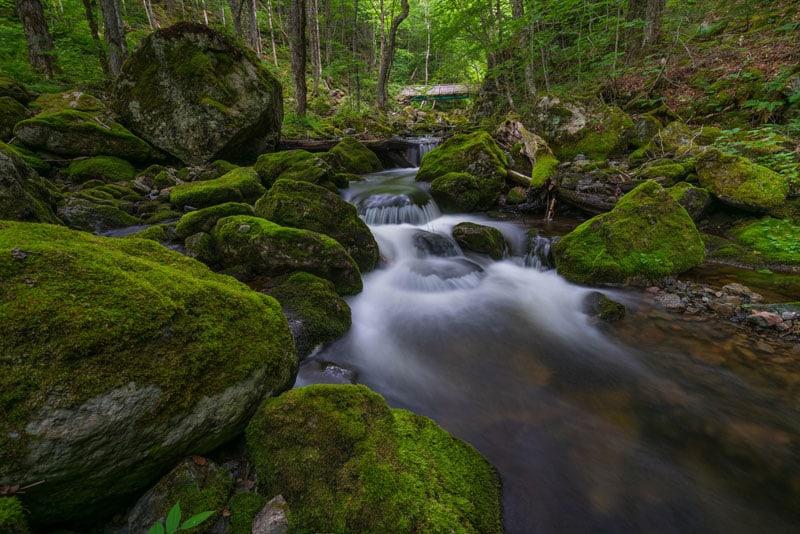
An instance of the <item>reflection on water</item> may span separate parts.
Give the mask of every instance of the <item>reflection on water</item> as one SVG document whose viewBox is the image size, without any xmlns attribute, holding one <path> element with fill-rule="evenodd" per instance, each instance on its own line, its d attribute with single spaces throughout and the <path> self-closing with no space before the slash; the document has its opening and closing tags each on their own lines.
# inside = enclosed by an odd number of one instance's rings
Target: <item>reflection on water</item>
<svg viewBox="0 0 800 534">
<path fill-rule="evenodd" d="M 364 277 L 364 292 L 350 300 L 354 326 L 348 335 L 314 357 L 352 370 L 360 381 L 385 396 L 389 404 L 429 416 L 450 432 L 472 443 L 497 467 L 503 481 L 506 532 L 787 532 L 800 527 L 800 369 L 796 347 L 756 344 L 734 326 L 673 315 L 653 309 L 643 296 L 632 291 L 606 292 L 626 304 L 631 314 L 618 324 L 596 324 L 582 312 L 582 300 L 590 290 L 569 284 L 556 274 L 525 267 L 522 230 L 476 217 L 442 216 L 419 223 L 373 226 L 387 265 Z M 446 236 L 461 219 L 495 225 L 507 236 L 514 257 L 501 262 L 461 254 L 440 257 L 421 252 L 413 238 L 421 230 Z M 383 193 L 378 174 L 358 191 L 362 201 Z M 301 373 L 299 384 L 315 379 Z"/>
</svg>

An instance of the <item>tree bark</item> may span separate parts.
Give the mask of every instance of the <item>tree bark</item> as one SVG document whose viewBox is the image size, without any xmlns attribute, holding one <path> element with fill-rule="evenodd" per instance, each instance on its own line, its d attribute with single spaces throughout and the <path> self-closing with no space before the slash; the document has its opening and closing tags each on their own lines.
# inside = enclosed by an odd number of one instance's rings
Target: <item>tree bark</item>
<svg viewBox="0 0 800 534">
<path fill-rule="evenodd" d="M 638 57 L 649 48 L 657 43 L 660 37 L 663 13 L 665 6 L 666 0 L 629 0 L 626 21 L 641 23 L 631 27 L 626 36 L 626 59 L 632 59 Z"/>
<path fill-rule="evenodd" d="M 93 40 L 97 49 L 98 56 L 105 79 L 109 80 L 112 77 L 110 73 L 107 55 L 99 35 L 99 29 L 96 16 L 95 17 L 96 0 L 83 0 L 83 3 L 87 20 Z"/>
<path fill-rule="evenodd" d="M 125 38 L 125 32 L 124 23 L 122 18 L 117 0 L 100 0 L 100 4 L 103 17 L 105 39 L 108 46 L 108 60 L 110 76 L 114 77 L 120 73 L 122 65 L 127 56 L 127 44 Z"/>
<path fill-rule="evenodd" d="M 401 12 L 392 20 L 389 31 L 385 38 L 385 42 L 381 42 L 381 52 L 377 90 L 377 106 L 382 109 L 388 108 L 388 83 L 394 56 L 394 52 L 397 32 L 400 25 L 409 15 L 409 5 L 408 0 L 401 0 Z"/>
<path fill-rule="evenodd" d="M 49 80 L 62 71 L 58 67 L 54 44 L 45 19 L 42 5 L 39 0 L 15 0 L 15 4 L 23 26 L 29 55 L 29 61 L 32 68 Z"/>
<path fill-rule="evenodd" d="M 291 0 L 288 16 L 290 59 L 292 75 L 295 93 L 295 112 L 298 117 L 305 117 L 307 108 L 307 93 L 306 76 L 307 52 L 305 39 L 306 29 L 306 15 L 305 0 Z"/>
</svg>

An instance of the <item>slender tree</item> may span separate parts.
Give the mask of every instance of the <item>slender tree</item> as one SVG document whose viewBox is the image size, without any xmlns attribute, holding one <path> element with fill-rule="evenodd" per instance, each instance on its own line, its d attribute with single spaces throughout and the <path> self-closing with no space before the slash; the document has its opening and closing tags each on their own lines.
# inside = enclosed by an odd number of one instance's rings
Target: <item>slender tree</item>
<svg viewBox="0 0 800 534">
<path fill-rule="evenodd" d="M 110 79 L 111 75 L 109 69 L 107 54 L 106 54 L 104 46 L 101 42 L 99 34 L 99 28 L 95 12 L 97 4 L 96 5 L 96 0 L 83 0 L 83 2 L 85 13 L 92 37 L 95 44 L 103 73 L 106 79 Z"/>
<path fill-rule="evenodd" d="M 306 29 L 306 13 L 305 0 L 291 0 L 289 8 L 288 20 L 290 59 L 295 96 L 295 112 L 298 117 L 305 117 L 307 108 L 307 91 L 306 76 L 307 52 L 305 39 Z"/>
<path fill-rule="evenodd" d="M 104 27 L 104 34 L 108 49 L 108 72 L 113 77 L 117 76 L 120 72 L 124 61 L 127 57 L 128 52 L 126 43 L 124 22 L 120 12 L 120 3 L 116 0 L 100 0 L 100 5 L 103 17 Z"/>
<path fill-rule="evenodd" d="M 46 22 L 42 5 L 40 0 L 15 0 L 16 7 L 23 26 L 29 55 L 29 61 L 32 68 L 49 80 L 61 71 L 58 65 L 54 44 Z"/>
<path fill-rule="evenodd" d="M 408 16 L 410 10 L 408 0 L 401 0 L 401 11 L 392 20 L 388 33 L 381 33 L 381 48 L 378 78 L 377 93 L 377 106 L 384 110 L 388 105 L 388 83 L 393 61 L 397 32 L 400 25 Z"/>
<path fill-rule="evenodd" d="M 650 47 L 656 44 L 661 34 L 662 21 L 666 0 L 629 0 L 626 18 L 630 25 L 630 29 L 626 38 L 626 57 L 632 59 L 637 57 Z"/>
</svg>

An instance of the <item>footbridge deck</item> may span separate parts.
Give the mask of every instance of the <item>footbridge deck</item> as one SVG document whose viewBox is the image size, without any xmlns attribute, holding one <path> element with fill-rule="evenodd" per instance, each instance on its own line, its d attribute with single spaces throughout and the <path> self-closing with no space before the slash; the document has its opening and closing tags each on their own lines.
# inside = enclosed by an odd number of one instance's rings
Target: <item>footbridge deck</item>
<svg viewBox="0 0 800 534">
<path fill-rule="evenodd" d="M 415 102 L 428 101 L 447 100 L 471 98 L 479 92 L 480 84 L 441 84 L 439 85 L 423 85 L 409 86 L 402 89 L 398 95 L 398 100 L 405 102 Z"/>
</svg>

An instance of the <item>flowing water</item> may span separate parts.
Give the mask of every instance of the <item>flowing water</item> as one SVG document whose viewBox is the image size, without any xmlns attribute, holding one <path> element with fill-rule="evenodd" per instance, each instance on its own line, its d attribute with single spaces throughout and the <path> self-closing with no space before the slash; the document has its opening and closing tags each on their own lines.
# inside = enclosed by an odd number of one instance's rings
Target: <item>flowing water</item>
<svg viewBox="0 0 800 534">
<path fill-rule="evenodd" d="M 388 403 L 432 418 L 449 432 L 475 445 L 496 467 L 502 479 L 505 526 L 508 533 L 624 532 L 798 532 L 800 528 L 800 368 L 797 348 L 754 341 L 733 325 L 670 314 L 653 308 L 639 292 L 603 291 L 626 305 L 630 315 L 616 324 L 597 323 L 583 312 L 583 299 L 592 289 L 572 285 L 528 255 L 525 227 L 474 216 L 442 215 L 411 171 L 377 173 L 343 192 L 369 223 L 382 251 L 384 266 L 364 276 L 364 292 L 350 299 L 354 324 L 349 334 L 303 363 L 297 385 L 323 381 L 340 382 L 342 374 L 321 374 L 319 362 L 331 362 L 354 373 L 358 380 L 384 396 Z M 509 244 L 507 258 L 501 261 L 463 253 L 449 237 L 452 227 L 465 220 L 500 228 Z"/>
</svg>

